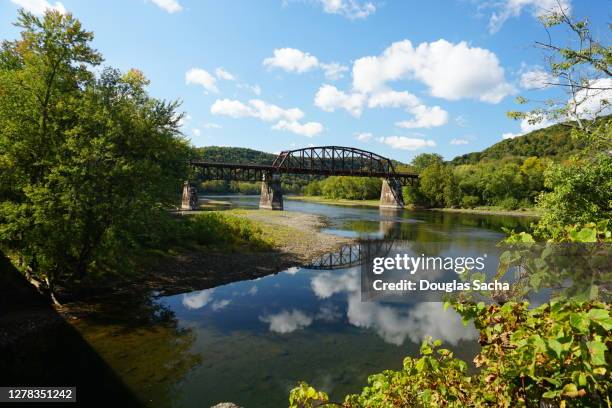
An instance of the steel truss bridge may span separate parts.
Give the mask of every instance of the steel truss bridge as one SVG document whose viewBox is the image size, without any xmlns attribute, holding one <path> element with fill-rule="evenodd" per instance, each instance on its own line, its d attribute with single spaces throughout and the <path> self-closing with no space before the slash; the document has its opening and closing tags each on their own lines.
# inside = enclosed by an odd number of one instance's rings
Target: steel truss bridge
<svg viewBox="0 0 612 408">
<path fill-rule="evenodd" d="M 190 164 L 200 169 L 200 174 L 204 180 L 251 181 L 257 181 L 268 180 L 275 175 L 291 174 L 325 176 L 375 177 L 396 180 L 403 185 L 411 184 L 418 179 L 418 174 L 396 171 L 391 160 L 375 153 L 355 148 L 336 146 L 319 146 L 281 152 L 271 165 L 209 162 L 204 160 L 191 160 Z"/>
</svg>

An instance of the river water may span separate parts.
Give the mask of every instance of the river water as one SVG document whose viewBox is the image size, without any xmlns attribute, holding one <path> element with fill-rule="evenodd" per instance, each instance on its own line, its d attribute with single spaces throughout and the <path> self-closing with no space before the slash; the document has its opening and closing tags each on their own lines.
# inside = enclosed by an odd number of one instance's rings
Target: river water
<svg viewBox="0 0 612 408">
<path fill-rule="evenodd" d="M 328 393 L 337 400 L 347 393 L 358 392 L 366 383 L 368 375 L 387 369 L 401 369 L 403 357 L 417 355 L 420 342 L 426 336 L 438 338 L 460 358 L 471 361 L 478 350 L 476 333 L 473 327 L 464 325 L 453 310 L 444 310 L 441 303 L 431 302 L 408 305 L 395 303 L 361 302 L 358 267 L 329 270 L 294 268 L 259 279 L 237 282 L 210 289 L 160 298 L 131 299 L 114 318 L 79 323 L 79 331 L 141 400 L 154 407 L 207 407 L 219 402 L 231 401 L 248 408 L 287 406 L 288 392 L 301 379 Z M 481 251 L 504 238 L 502 228 L 522 229 L 534 220 L 525 218 L 407 211 L 383 212 L 375 208 L 338 206 L 285 200 L 285 210 L 325 215 L 332 221 L 326 232 L 352 237 L 393 238 L 417 242 L 445 243 L 447 254 L 458 254 Z M 259 197 L 222 197 L 236 207 L 256 207 Z"/>
</svg>

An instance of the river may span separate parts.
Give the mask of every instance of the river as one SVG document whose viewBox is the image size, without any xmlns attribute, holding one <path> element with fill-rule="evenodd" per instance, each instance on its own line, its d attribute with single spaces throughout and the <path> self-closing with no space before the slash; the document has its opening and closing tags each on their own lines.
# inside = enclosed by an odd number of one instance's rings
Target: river
<svg viewBox="0 0 612 408">
<path fill-rule="evenodd" d="M 444 310 L 441 303 L 431 302 L 408 305 L 395 303 L 361 302 L 358 267 L 329 270 L 294 268 L 258 279 L 237 282 L 210 289 L 171 296 L 128 300 L 107 320 L 81 321 L 76 328 L 136 395 L 151 407 L 207 407 L 219 402 L 231 401 L 248 408 L 287 406 L 289 390 L 300 380 L 305 380 L 337 400 L 347 393 L 357 392 L 366 384 L 367 376 L 385 369 L 401 369 L 403 357 L 417 355 L 420 342 L 426 335 L 438 338 L 459 357 L 471 361 L 478 350 L 476 332 L 472 326 L 464 326 L 454 311 Z M 447 253 L 479 252 L 504 238 L 502 228 L 521 229 L 534 220 L 526 218 L 406 211 L 382 212 L 375 208 L 340 206 L 285 200 L 285 210 L 312 213 L 328 217 L 331 222 L 325 232 L 344 236 L 378 238 L 389 237 L 411 241 L 445 243 Z M 259 197 L 219 197 L 237 207 L 256 207 Z"/>
</svg>

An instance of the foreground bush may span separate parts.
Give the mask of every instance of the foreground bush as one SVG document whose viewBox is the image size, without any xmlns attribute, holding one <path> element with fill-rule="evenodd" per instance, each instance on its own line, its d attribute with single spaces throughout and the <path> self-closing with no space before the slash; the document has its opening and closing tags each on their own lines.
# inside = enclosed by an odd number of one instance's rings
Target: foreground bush
<svg viewBox="0 0 612 408">
<path fill-rule="evenodd" d="M 290 392 L 290 406 L 295 408 L 340 406 L 347 407 L 536 407 L 610 407 L 610 357 L 608 345 L 612 343 L 612 321 L 609 304 L 594 302 L 555 302 L 530 309 L 527 303 L 508 302 L 504 306 L 477 304 L 453 304 L 454 308 L 467 320 L 472 320 L 480 333 L 481 351 L 473 361 L 480 372 L 468 376 L 466 363 L 453 357 L 452 352 L 438 348 L 442 342 L 426 340 L 421 347 L 421 356 L 417 358 L 406 357 L 401 371 L 387 370 L 369 377 L 368 384 L 360 394 L 348 395 L 343 402 L 330 402 L 327 395 L 303 383 Z"/>
</svg>

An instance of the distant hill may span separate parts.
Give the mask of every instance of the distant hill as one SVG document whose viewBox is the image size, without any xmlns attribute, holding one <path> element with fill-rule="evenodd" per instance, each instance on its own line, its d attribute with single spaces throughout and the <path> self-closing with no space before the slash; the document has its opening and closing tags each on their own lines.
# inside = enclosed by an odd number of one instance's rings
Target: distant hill
<svg viewBox="0 0 612 408">
<path fill-rule="evenodd" d="M 233 147 L 208 146 L 204 147 L 195 148 L 195 156 L 204 160 L 214 162 L 239 163 L 246 163 L 271 165 L 277 155 L 247 148 Z"/>
<path fill-rule="evenodd" d="M 195 148 L 195 157 L 212 162 L 247 163 L 256 164 L 265 164 L 270 165 L 278 155 L 247 148 L 233 147 L 208 146 Z M 392 160 L 394 165 L 404 165 L 404 164 L 396 160 Z"/>
<path fill-rule="evenodd" d="M 450 163 L 454 165 L 467 164 L 474 164 L 484 160 L 489 161 L 499 160 L 505 157 L 522 157 L 524 158 L 532 156 L 543 157 L 549 157 L 555 159 L 563 159 L 575 153 L 584 148 L 584 143 L 571 137 L 571 128 L 567 125 L 557 124 L 549 127 L 533 131 L 524 135 L 511 139 L 506 139 L 487 148 L 480 152 L 474 152 L 455 157 Z M 612 120 L 612 114 L 596 120 L 607 121 Z"/>
</svg>

